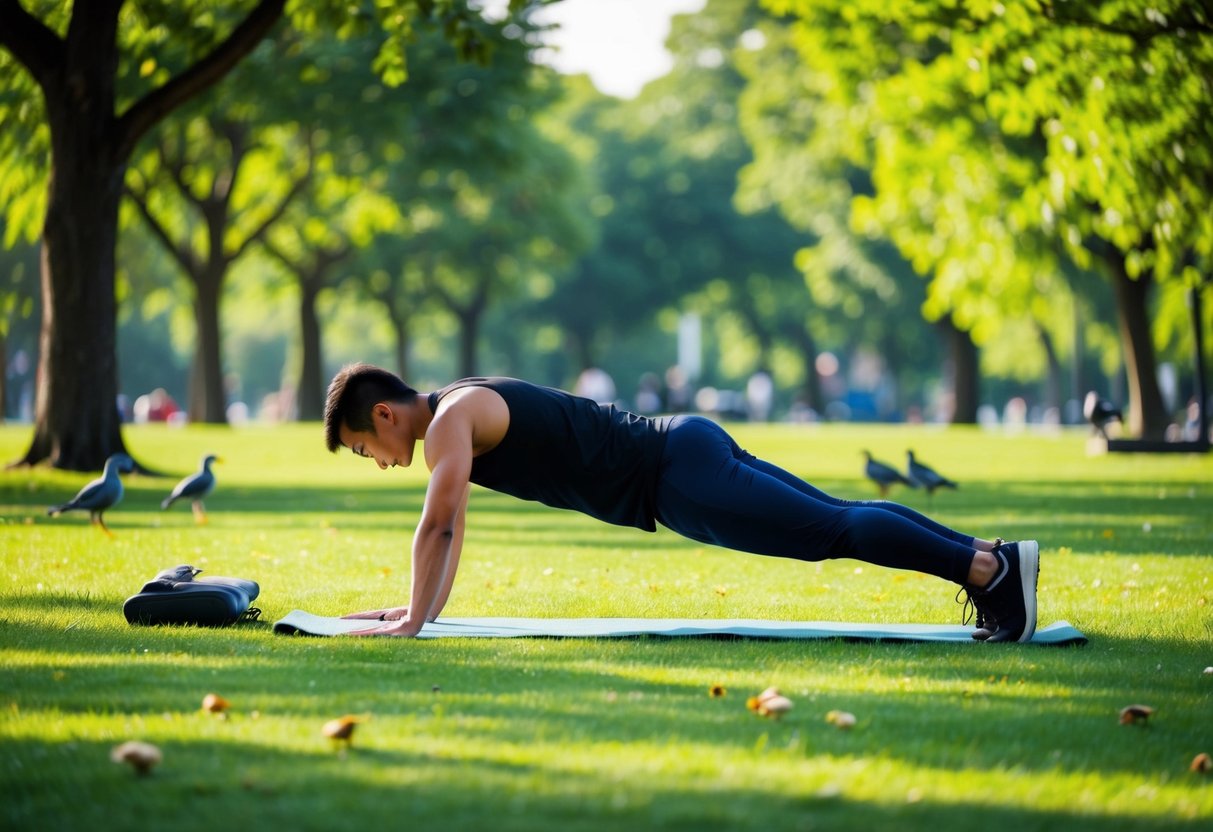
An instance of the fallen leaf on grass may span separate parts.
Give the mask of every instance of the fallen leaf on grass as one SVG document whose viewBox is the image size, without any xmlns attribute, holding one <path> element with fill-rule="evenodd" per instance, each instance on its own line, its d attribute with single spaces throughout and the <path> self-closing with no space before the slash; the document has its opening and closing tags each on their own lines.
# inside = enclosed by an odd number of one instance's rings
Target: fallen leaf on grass
<svg viewBox="0 0 1213 832">
<path fill-rule="evenodd" d="M 826 715 L 826 722 L 833 725 L 841 730 L 848 730 L 853 727 L 857 721 L 856 717 L 852 713 L 840 710 L 831 710 Z"/>
<path fill-rule="evenodd" d="M 749 710 L 757 712 L 764 700 L 768 699 L 772 697 L 781 695 L 779 690 L 773 686 L 766 689 L 756 696 L 747 697 L 746 705 Z"/>
<path fill-rule="evenodd" d="M 791 700 L 783 696 L 775 696 L 767 699 L 760 703 L 758 710 L 759 715 L 775 719 L 779 719 L 794 707 Z"/>
<path fill-rule="evenodd" d="M 781 694 L 778 689 L 772 686 L 765 690 L 757 696 L 747 699 L 747 708 L 757 713 L 761 716 L 778 719 L 793 708 L 793 704 L 791 700 Z"/>
<path fill-rule="evenodd" d="M 158 747 L 149 743 L 137 741 L 128 741 L 112 748 L 110 756 L 112 761 L 116 763 L 125 763 L 130 765 L 138 775 L 143 776 L 149 774 L 153 767 L 162 762 L 162 755 Z"/>
<path fill-rule="evenodd" d="M 1140 723 L 1144 724 L 1154 712 L 1155 709 L 1147 705 L 1135 704 L 1121 708 L 1119 721 L 1121 725 L 1135 724 Z"/>
<path fill-rule="evenodd" d="M 214 693 L 209 693 L 202 699 L 202 710 L 212 713 L 220 713 L 226 711 L 230 706 L 230 702 L 219 695 Z"/>
<path fill-rule="evenodd" d="M 356 725 L 364 721 L 364 718 L 350 715 L 346 715 L 326 722 L 321 729 L 323 735 L 333 740 L 335 744 L 345 743 L 347 747 L 352 745 L 352 738 Z"/>
</svg>

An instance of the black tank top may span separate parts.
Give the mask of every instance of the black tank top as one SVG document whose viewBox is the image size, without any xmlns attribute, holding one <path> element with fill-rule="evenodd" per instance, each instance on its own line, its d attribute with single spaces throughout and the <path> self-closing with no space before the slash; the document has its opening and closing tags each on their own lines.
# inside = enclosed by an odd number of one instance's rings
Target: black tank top
<svg viewBox="0 0 1213 832">
<path fill-rule="evenodd" d="M 429 394 L 428 405 L 435 412 L 441 399 L 454 390 L 469 387 L 485 387 L 500 394 L 509 408 L 510 420 L 506 435 L 495 448 L 473 459 L 471 481 L 486 488 L 559 508 L 576 510 L 607 522 L 655 531 L 654 505 L 657 476 L 666 437 L 666 418 L 649 419 L 555 389 L 509 378 L 465 378 Z"/>
</svg>

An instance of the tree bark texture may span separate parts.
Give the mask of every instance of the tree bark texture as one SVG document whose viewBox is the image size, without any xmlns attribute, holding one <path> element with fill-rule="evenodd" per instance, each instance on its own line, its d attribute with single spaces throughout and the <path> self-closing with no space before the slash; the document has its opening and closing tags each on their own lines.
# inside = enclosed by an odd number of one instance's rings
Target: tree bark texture
<svg viewBox="0 0 1213 832">
<path fill-rule="evenodd" d="M 191 376 L 188 414 L 191 422 L 226 424 L 226 406 L 222 367 L 222 339 L 219 318 L 219 309 L 223 280 L 228 264 L 221 259 L 211 263 L 194 279 L 196 295 L 194 306 L 197 342 Z"/>
<path fill-rule="evenodd" d="M 33 464 L 49 458 L 54 467 L 72 470 L 99 470 L 111 453 L 125 452 L 117 406 L 115 259 L 119 205 L 127 160 L 116 157 L 113 109 L 117 4 L 86 4 L 69 29 L 62 63 L 51 68 L 43 81 L 52 150 L 47 209 L 42 236 L 41 289 L 43 310 L 35 400 L 35 434 L 22 462 Z"/>
<path fill-rule="evenodd" d="M 1153 280 L 1148 272 L 1134 279 L 1127 274 L 1123 254 L 1113 251 L 1107 257 L 1115 292 L 1119 325 L 1129 391 L 1128 428 L 1131 434 L 1143 439 L 1160 440 L 1164 439 L 1168 420 L 1157 378 L 1156 362 L 1148 306 Z"/>
<path fill-rule="evenodd" d="M 0 0 L 0 42 L 28 69 L 43 93 L 51 142 L 47 212 L 43 226 L 42 279 L 43 316 L 38 367 L 34 435 L 21 464 L 35 464 L 48 459 L 54 467 L 75 470 L 98 470 L 109 455 L 125 450 L 116 403 L 118 388 L 116 349 L 115 250 L 123 182 L 129 157 L 140 138 L 162 117 L 220 79 L 256 45 L 282 15 L 285 0 L 262 0 L 233 32 L 201 62 L 135 103 L 121 118 L 115 113 L 115 76 L 118 64 L 118 22 L 123 0 L 94 0 L 74 4 L 66 36 L 60 37 L 13 0 Z"/>
<path fill-rule="evenodd" d="M 321 340 L 321 330 L 316 310 L 316 302 L 320 289 L 323 285 L 323 274 L 306 276 L 300 275 L 301 298 L 299 310 L 302 356 L 297 394 L 298 398 L 298 419 L 304 421 L 317 421 L 323 418 L 325 391 L 323 375 Z"/>
<path fill-rule="evenodd" d="M 1038 325 L 1037 330 L 1046 355 L 1047 371 L 1044 388 L 1044 407 L 1050 409 L 1056 409 L 1059 414 L 1062 403 L 1063 370 L 1052 337 L 1043 327 Z"/>
<path fill-rule="evenodd" d="M 949 363 L 949 384 L 953 397 L 953 408 L 949 421 L 953 424 L 975 424 L 977 420 L 977 411 L 980 393 L 979 352 L 969 333 L 958 328 L 950 318 L 942 319 L 940 324 L 948 345 Z"/>
</svg>

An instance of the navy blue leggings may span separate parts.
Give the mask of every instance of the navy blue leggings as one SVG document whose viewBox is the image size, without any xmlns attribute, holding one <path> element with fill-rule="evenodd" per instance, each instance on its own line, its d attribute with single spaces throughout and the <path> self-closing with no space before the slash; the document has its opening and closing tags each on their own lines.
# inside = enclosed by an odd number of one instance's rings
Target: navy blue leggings
<svg viewBox="0 0 1213 832">
<path fill-rule="evenodd" d="M 949 529 L 904 506 L 889 501 L 850 501 L 833 498 L 793 475 L 742 450 L 723 428 L 705 417 L 677 416 L 670 420 L 656 496 L 656 517 L 661 524 L 693 540 L 751 553 L 812 561 L 844 557 L 892 568 L 916 570 L 964 585 L 974 556 L 974 538 Z"/>
</svg>

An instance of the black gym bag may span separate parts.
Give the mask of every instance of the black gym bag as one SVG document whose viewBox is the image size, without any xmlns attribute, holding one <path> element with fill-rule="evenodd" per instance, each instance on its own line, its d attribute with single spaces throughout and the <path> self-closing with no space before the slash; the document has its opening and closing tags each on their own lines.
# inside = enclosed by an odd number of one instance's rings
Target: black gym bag
<svg viewBox="0 0 1213 832">
<path fill-rule="evenodd" d="M 150 625 L 173 624 L 190 624 L 202 626 L 226 626 L 242 620 L 255 620 L 260 614 L 260 610 L 249 605 L 259 594 L 259 584 L 249 580 L 222 577 L 194 578 L 201 570 L 187 564 L 163 570 L 143 586 L 139 593 L 127 599 L 123 606 L 123 613 L 130 624 Z"/>
</svg>

